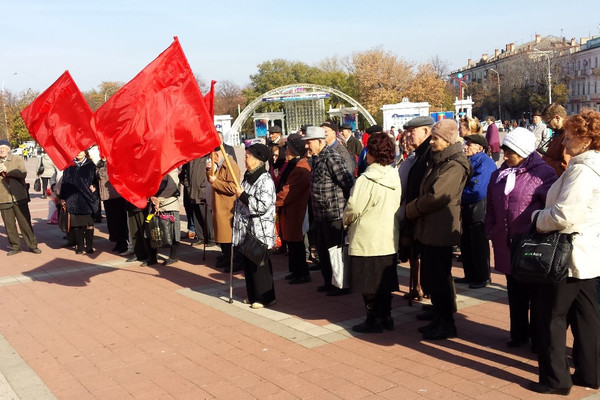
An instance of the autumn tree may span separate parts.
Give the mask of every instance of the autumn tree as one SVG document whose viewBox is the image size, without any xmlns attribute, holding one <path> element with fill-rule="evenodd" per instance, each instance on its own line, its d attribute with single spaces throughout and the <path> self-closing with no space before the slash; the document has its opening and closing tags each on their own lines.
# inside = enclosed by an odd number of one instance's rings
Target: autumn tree
<svg viewBox="0 0 600 400">
<path fill-rule="evenodd" d="M 102 105 L 124 85 L 122 82 L 110 81 L 103 81 L 98 87 L 98 88 L 83 92 L 83 95 L 90 107 L 94 112 Z"/>
<path fill-rule="evenodd" d="M 410 83 L 410 86 L 402 93 L 403 97 L 407 97 L 414 102 L 428 102 L 432 109 L 447 110 L 451 110 L 454 108 L 452 94 L 448 89 L 446 82 L 439 77 L 437 72 L 432 64 L 422 64 L 417 67 L 416 72 Z"/>
<path fill-rule="evenodd" d="M 228 114 L 234 116 L 238 116 L 238 106 L 244 107 L 246 103 L 246 98 L 242 92 L 242 89 L 236 84 L 228 80 L 218 82 L 215 86 L 215 94 L 214 98 L 215 114 L 217 115 Z"/>
</svg>

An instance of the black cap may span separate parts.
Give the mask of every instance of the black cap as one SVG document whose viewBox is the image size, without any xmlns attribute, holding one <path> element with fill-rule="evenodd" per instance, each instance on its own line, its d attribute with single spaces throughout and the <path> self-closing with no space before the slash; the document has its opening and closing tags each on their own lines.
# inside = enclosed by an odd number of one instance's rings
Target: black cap
<svg viewBox="0 0 600 400">
<path fill-rule="evenodd" d="M 292 134 L 288 136 L 286 143 L 287 146 L 293 155 L 303 157 L 306 152 L 305 143 L 302 139 L 302 136 L 299 134 Z"/>
<path fill-rule="evenodd" d="M 364 131 L 369 134 L 378 133 L 383 132 L 383 128 L 379 125 L 373 125 L 366 129 L 368 130 Z"/>
<path fill-rule="evenodd" d="M 488 146 L 488 142 L 485 136 L 478 134 L 473 134 L 471 135 L 467 135 L 462 138 L 466 141 L 468 141 L 481 145 L 486 150 Z"/>
<path fill-rule="evenodd" d="M 261 161 L 265 162 L 269 160 L 270 156 L 270 152 L 269 148 L 265 145 L 260 143 L 255 143 L 247 148 L 246 150 L 256 158 Z"/>
<path fill-rule="evenodd" d="M 282 132 L 282 131 L 281 127 L 277 125 L 274 125 L 269 128 L 269 133 L 277 133 L 281 134 Z"/>
<path fill-rule="evenodd" d="M 337 133 L 339 130 L 338 126 L 332 121 L 328 120 L 326 121 L 319 126 L 322 127 L 327 127 L 331 129 Z"/>
<path fill-rule="evenodd" d="M 433 118 L 429 116 L 419 116 L 412 119 L 403 125 L 403 129 L 406 130 L 406 129 L 419 127 L 426 126 L 432 126 L 436 123 L 435 122 Z"/>
<path fill-rule="evenodd" d="M 352 126 L 351 126 L 348 124 L 343 124 L 340 126 L 340 130 L 348 130 L 352 131 Z"/>
</svg>

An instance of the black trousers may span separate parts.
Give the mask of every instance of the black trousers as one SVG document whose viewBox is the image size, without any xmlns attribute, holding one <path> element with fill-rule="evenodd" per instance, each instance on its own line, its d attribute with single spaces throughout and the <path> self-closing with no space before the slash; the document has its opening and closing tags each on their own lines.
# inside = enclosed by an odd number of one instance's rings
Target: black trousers
<svg viewBox="0 0 600 400">
<path fill-rule="evenodd" d="M 46 188 L 48 188 L 49 187 L 50 177 L 41 177 L 41 185 L 42 197 L 47 197 L 46 192 Z"/>
<path fill-rule="evenodd" d="M 462 261 L 465 277 L 468 282 L 474 282 L 481 283 L 490 279 L 490 253 L 488 240 L 485 235 L 483 222 L 479 222 L 472 224 L 465 224 L 462 226 L 461 245 L 461 251 Z"/>
<path fill-rule="evenodd" d="M 214 241 L 214 237 L 212 217 L 210 208 L 204 203 L 190 203 L 190 211 L 192 215 L 188 214 L 188 218 L 192 218 L 198 240 L 204 243 L 204 235 L 206 231 L 208 238 L 208 242 Z"/>
<path fill-rule="evenodd" d="M 434 246 L 421 244 L 421 281 L 424 291 L 430 295 L 434 311 L 441 319 L 448 320 L 453 320 L 454 304 L 454 291 L 451 273 L 452 263 L 452 246 Z"/>
<path fill-rule="evenodd" d="M 127 215 L 127 201 L 121 197 L 116 198 L 103 201 L 106 217 L 107 227 L 109 235 L 109 240 L 113 242 L 126 242 L 128 238 Z"/>
<path fill-rule="evenodd" d="M 266 305 L 275 300 L 275 295 L 273 275 L 272 264 L 269 256 L 266 262 L 259 266 L 255 264 L 243 255 L 241 255 L 244 268 L 245 281 L 249 303 L 259 302 Z"/>
<path fill-rule="evenodd" d="M 306 259 L 306 249 L 304 241 L 300 241 L 296 242 L 286 242 L 288 247 L 289 255 L 289 271 L 295 275 L 301 277 L 309 275 L 309 268 Z"/>
<path fill-rule="evenodd" d="M 19 205 L 12 203 L 10 207 L 0 211 L 2 217 L 11 249 L 17 251 L 21 250 L 21 246 L 19 232 L 17 229 L 17 223 L 27 247 L 32 250 L 38 247 L 31 223 L 30 211 L 27 203 Z"/>
<path fill-rule="evenodd" d="M 507 285 L 507 292 L 509 304 L 510 324 L 510 335 L 511 339 L 524 341 L 531 337 L 533 347 L 537 347 L 538 329 L 537 307 L 538 285 L 532 285 L 520 282 L 511 275 L 506 275 Z"/>
<path fill-rule="evenodd" d="M 600 318 L 598 314 L 598 300 L 595 279 L 587 279 L 583 280 L 568 278 L 554 285 L 543 285 L 539 287 L 538 306 L 538 317 L 540 337 L 540 347 L 538 355 L 539 371 L 539 382 L 553 388 L 567 388 L 572 386 L 569 367 L 566 355 L 566 340 L 567 318 L 570 324 L 574 339 L 572 355 L 575 368 L 575 375 L 584 382 L 590 385 L 600 385 Z"/>
<path fill-rule="evenodd" d="M 332 269 L 328 249 L 342 243 L 343 227 L 343 223 L 342 219 L 331 221 L 315 221 L 314 223 L 316 238 L 316 246 L 322 275 L 324 279 L 324 286 L 332 286 Z"/>
<path fill-rule="evenodd" d="M 134 251 L 134 253 L 138 260 L 146 260 L 149 255 L 149 247 L 148 240 L 144 236 L 144 223 L 146 215 L 146 212 L 141 210 L 136 210 L 132 211 L 128 211 L 129 221 L 129 227 L 131 230 L 132 244 Z"/>
</svg>

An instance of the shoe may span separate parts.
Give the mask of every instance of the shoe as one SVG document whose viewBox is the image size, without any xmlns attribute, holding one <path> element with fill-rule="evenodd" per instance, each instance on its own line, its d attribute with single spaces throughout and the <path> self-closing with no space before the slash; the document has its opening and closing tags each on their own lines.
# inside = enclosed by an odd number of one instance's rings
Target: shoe
<svg viewBox="0 0 600 400">
<path fill-rule="evenodd" d="M 439 318 L 434 318 L 426 325 L 418 328 L 418 332 L 423 334 L 432 330 L 436 327 L 440 320 Z"/>
<path fill-rule="evenodd" d="M 600 388 L 600 385 L 592 385 L 585 383 L 578 375 L 572 374 L 571 377 L 573 385 L 589 388 L 596 390 Z"/>
<path fill-rule="evenodd" d="M 126 258 L 126 262 L 131 262 L 142 261 L 144 260 L 138 260 L 137 256 L 133 255 L 133 256 L 128 258 L 127 260 Z"/>
<path fill-rule="evenodd" d="M 12 250 L 7 253 L 7 256 L 12 256 L 17 254 L 23 251 L 21 250 Z"/>
<path fill-rule="evenodd" d="M 424 311 L 428 311 L 433 309 L 433 305 L 431 304 L 423 304 L 421 308 Z"/>
<path fill-rule="evenodd" d="M 317 287 L 317 292 L 327 292 L 334 286 L 330 285 L 322 285 Z"/>
<path fill-rule="evenodd" d="M 255 302 L 250 305 L 250 308 L 255 309 L 260 309 L 264 308 L 264 305 L 262 303 L 258 302 Z"/>
<path fill-rule="evenodd" d="M 153 260 L 146 260 L 141 263 L 140 266 L 143 267 L 155 265 L 159 262 L 155 259 Z"/>
<path fill-rule="evenodd" d="M 196 239 L 197 237 L 196 233 L 191 231 L 188 231 L 187 235 L 188 239 Z"/>
<path fill-rule="evenodd" d="M 328 290 L 326 295 L 329 296 L 333 297 L 345 295 L 350 294 L 350 289 L 348 288 L 341 289 L 334 287 L 333 287 L 329 290 Z"/>
<path fill-rule="evenodd" d="M 289 279 L 289 284 L 292 285 L 300 284 L 305 283 L 311 282 L 311 278 L 310 275 L 306 275 L 301 277 L 296 277 L 290 280 Z"/>
<path fill-rule="evenodd" d="M 433 328 L 423 333 L 422 337 L 426 340 L 441 340 L 451 338 L 456 338 L 457 334 L 456 328 L 453 320 L 440 320 L 438 324 Z"/>
<path fill-rule="evenodd" d="M 470 283 L 470 281 L 466 278 L 455 278 L 454 281 L 456 283 L 464 284 L 465 283 Z"/>
<path fill-rule="evenodd" d="M 35 254 L 41 254 L 41 250 L 38 248 L 33 248 L 35 249 L 31 249 L 31 252 Z"/>
<path fill-rule="evenodd" d="M 408 300 L 412 299 L 416 299 L 418 301 L 422 301 L 423 297 L 423 291 L 421 290 L 413 290 L 412 292 L 406 293 L 403 296 L 403 298 Z"/>
<path fill-rule="evenodd" d="M 168 258 L 168 259 L 164 261 L 163 265 L 167 266 L 172 265 L 178 262 L 180 260 L 176 258 Z"/>
<path fill-rule="evenodd" d="M 126 248 L 128 249 L 121 253 L 118 253 L 122 256 L 129 256 L 134 254 L 134 253 L 133 249 Z"/>
<path fill-rule="evenodd" d="M 507 347 L 512 348 L 518 347 L 522 345 L 526 344 L 530 341 L 529 340 L 528 338 L 521 339 L 511 338 L 510 340 L 506 342 Z"/>
<path fill-rule="evenodd" d="M 535 382 L 530 382 L 528 385 L 528 389 L 533 391 L 537 393 L 546 394 L 555 394 L 559 395 L 566 396 L 570 394 L 571 388 L 552 388 L 543 384 Z"/>
<path fill-rule="evenodd" d="M 309 267 L 309 271 L 320 271 L 321 269 L 320 265 L 316 264 L 317 265 L 313 265 Z"/>
<path fill-rule="evenodd" d="M 394 330 L 394 321 L 390 314 L 389 315 L 381 319 L 381 324 L 384 329 L 392 331 Z"/>
<path fill-rule="evenodd" d="M 487 287 L 488 283 L 488 281 L 483 281 L 485 282 L 480 282 L 472 283 L 468 286 L 470 290 L 471 289 L 479 289 Z"/>
<path fill-rule="evenodd" d="M 353 331 L 359 333 L 383 333 L 383 328 L 381 322 L 372 318 L 368 316 L 366 320 L 362 324 L 354 325 L 352 328 Z"/>
<path fill-rule="evenodd" d="M 429 321 L 433 320 L 436 315 L 434 311 L 431 308 L 430 310 L 420 313 L 416 315 L 416 319 L 422 321 Z"/>
<path fill-rule="evenodd" d="M 297 277 L 296 276 L 294 273 L 291 273 L 287 275 L 283 278 L 286 280 L 292 280 Z"/>
</svg>

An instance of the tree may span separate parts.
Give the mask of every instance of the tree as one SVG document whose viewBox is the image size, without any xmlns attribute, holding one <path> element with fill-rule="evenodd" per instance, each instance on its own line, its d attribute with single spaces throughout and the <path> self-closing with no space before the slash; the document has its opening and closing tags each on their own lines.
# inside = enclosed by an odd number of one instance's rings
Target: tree
<svg viewBox="0 0 600 400">
<path fill-rule="evenodd" d="M 446 79 L 450 73 L 450 69 L 449 64 L 446 60 L 442 60 L 439 56 L 440 55 L 436 55 L 430 59 L 429 64 L 433 69 L 439 79 Z"/>
<path fill-rule="evenodd" d="M 32 90 L 33 89 L 29 89 L 16 95 L 8 94 L 6 109 L 9 136 L 8 134 L 8 139 L 11 143 L 11 145 L 16 146 L 26 141 L 33 140 L 21 117 L 20 112 L 32 102 L 40 93 Z"/>
<path fill-rule="evenodd" d="M 218 82 L 215 87 L 215 96 L 214 100 L 215 106 L 215 114 L 217 115 L 226 114 L 238 116 L 238 105 L 243 106 L 246 104 L 246 98 L 242 92 L 242 89 L 236 84 L 225 79 L 224 81 Z"/>
<path fill-rule="evenodd" d="M 440 78 L 432 64 L 422 64 L 417 67 L 417 71 L 410 83 L 410 86 L 401 94 L 406 97 L 415 102 L 428 102 L 432 109 L 453 110 L 453 103 L 452 94 L 448 89 L 446 82 Z"/>
<path fill-rule="evenodd" d="M 99 86 L 98 84 L 98 89 L 93 89 L 82 93 L 84 97 L 88 103 L 90 107 L 94 112 L 102 105 L 125 84 L 121 82 L 111 81 L 103 81 Z"/>
</svg>

